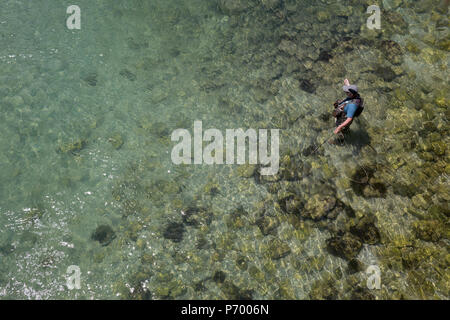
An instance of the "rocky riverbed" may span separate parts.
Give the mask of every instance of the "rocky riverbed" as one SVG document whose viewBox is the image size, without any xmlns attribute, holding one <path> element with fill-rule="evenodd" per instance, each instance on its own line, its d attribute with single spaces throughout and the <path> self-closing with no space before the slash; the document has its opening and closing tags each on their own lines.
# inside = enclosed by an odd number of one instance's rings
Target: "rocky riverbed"
<svg viewBox="0 0 450 320">
<path fill-rule="evenodd" d="M 449 98 L 447 65 L 449 61 L 448 1 L 382 0 L 382 29 L 370 30 L 366 27 L 368 1 L 219 0 L 145 4 L 139 1 L 113 6 L 111 14 L 104 18 L 104 28 L 114 21 L 115 38 L 100 39 L 93 60 L 75 74 L 62 53 L 42 64 L 9 63 L 3 52 L 0 88 L 3 120 L 8 123 L 2 155 L 2 177 L 6 182 L 0 197 L 10 202 L 2 208 L 3 218 L 0 252 L 3 259 L 0 292 L 2 297 L 165 299 L 449 299 L 449 291 L 449 138 Z M 177 128 L 192 128 L 193 120 L 201 120 L 207 128 L 280 128 L 280 171 L 274 176 L 260 175 L 260 165 L 174 165 L 170 160 L 170 133 Z M 333 131 L 332 102 L 343 97 L 342 86 L 344 77 L 356 84 L 365 100 L 365 112 L 351 125 L 351 132 L 342 145 L 327 144 Z M 81 291 L 66 291 L 54 278 L 62 277 L 71 263 L 86 271 Z M 380 269 L 380 288 L 371 290 L 367 284 L 369 265 Z M 76 81 L 71 90 L 58 91 L 54 75 Z M 27 278 L 26 267 L 43 272 L 41 276 Z M 23 77 L 10 76 L 23 68 L 27 71 Z"/>
</svg>

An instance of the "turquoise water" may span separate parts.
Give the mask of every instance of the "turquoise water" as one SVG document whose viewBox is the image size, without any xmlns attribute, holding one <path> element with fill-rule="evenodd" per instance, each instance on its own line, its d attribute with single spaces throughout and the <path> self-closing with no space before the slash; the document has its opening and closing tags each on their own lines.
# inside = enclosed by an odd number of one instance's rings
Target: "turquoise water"
<svg viewBox="0 0 450 320">
<path fill-rule="evenodd" d="M 349 1 L 334 2 L 282 1 L 105 1 L 76 1 L 81 10 L 81 30 L 68 30 L 65 24 L 67 7 L 73 2 L 3 0 L 0 6 L 0 123 L 0 298 L 5 299 L 190 299 L 294 299 L 325 298 L 312 294 L 320 281 L 335 281 L 332 298 L 353 298 L 353 288 L 364 287 L 367 277 L 363 270 L 347 276 L 348 261 L 327 251 L 326 240 L 334 235 L 332 224 L 347 223 L 344 215 L 319 221 L 288 212 L 281 203 L 295 194 L 306 202 L 304 212 L 321 206 L 321 197 L 330 189 L 333 197 L 352 207 L 358 219 L 367 214 L 375 217 L 382 241 L 364 244 L 356 257 L 365 265 L 381 265 L 383 288 L 369 293 L 377 298 L 448 298 L 448 272 L 428 274 L 436 288 L 422 295 L 408 270 L 401 270 L 383 260 L 391 244 L 414 238 L 416 218 L 448 200 L 448 151 L 435 151 L 438 139 L 421 141 L 410 149 L 396 145 L 419 135 L 422 120 L 415 118 L 416 101 L 438 105 L 428 121 L 443 132 L 441 139 L 448 146 L 448 50 L 443 50 L 441 42 L 448 38 L 448 25 L 442 24 L 445 14 L 440 11 L 415 7 L 417 2 L 383 1 L 384 8 L 410 26 L 406 32 L 397 21 L 376 37 L 364 30 L 366 5 Z M 171 161 L 171 132 L 178 128 L 192 129 L 195 120 L 202 120 L 204 128 L 280 128 L 281 174 L 274 178 L 259 178 L 254 167 L 233 165 L 174 165 Z M 365 98 L 369 110 L 351 127 L 355 134 L 341 147 L 325 144 L 333 127 L 332 119 L 318 117 L 331 111 L 333 100 L 342 97 L 341 87 L 344 77 L 356 82 Z M 422 169 L 428 161 L 442 169 L 428 183 L 437 187 L 429 192 L 422 190 L 406 196 L 395 192 L 394 180 L 410 185 L 416 176 L 396 158 L 402 158 Z M 360 194 L 351 184 L 354 172 L 362 164 L 374 167 L 373 161 L 390 169 L 376 171 L 374 179 L 388 179 L 386 195 Z M 438 270 L 448 262 L 448 224 L 437 219 L 446 229 L 436 242 L 417 237 L 415 246 L 431 250 Z M 81 289 L 67 290 L 65 272 L 70 265 L 80 266 Z M 389 39 L 399 44 L 403 50 L 401 64 L 391 57 L 379 42 Z M 107 225 L 115 234 L 102 242 L 92 236 L 97 227 Z M 400 137 L 379 133 L 385 128 L 399 128 Z M 418 157 L 421 150 L 433 152 L 431 161 Z M 307 156 L 303 149 L 320 147 L 319 153 Z M 420 208 L 418 194 L 432 201 Z M 263 225 L 267 219 L 275 224 L 265 233 Z M 421 142 L 430 147 L 418 149 Z M 385 106 L 396 104 L 392 111 Z"/>
</svg>

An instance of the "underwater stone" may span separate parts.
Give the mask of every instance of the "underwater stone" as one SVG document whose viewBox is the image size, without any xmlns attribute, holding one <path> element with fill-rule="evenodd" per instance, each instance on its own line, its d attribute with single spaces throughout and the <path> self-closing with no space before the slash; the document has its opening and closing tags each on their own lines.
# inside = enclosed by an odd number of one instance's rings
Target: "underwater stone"
<svg viewBox="0 0 450 320">
<path fill-rule="evenodd" d="M 378 66 L 377 66 L 374 71 L 375 74 L 380 77 L 383 78 L 384 81 L 389 82 L 393 81 L 396 77 L 397 76 L 395 72 L 390 67 Z"/>
<path fill-rule="evenodd" d="M 260 0 L 264 7 L 267 9 L 268 9 L 272 10 L 281 6 L 282 0 Z"/>
<path fill-rule="evenodd" d="M 172 240 L 174 242 L 180 242 L 183 238 L 183 234 L 185 231 L 184 225 L 182 223 L 172 222 L 168 224 L 163 233 L 164 238 Z"/>
<path fill-rule="evenodd" d="M 218 6 L 222 12 L 223 13 L 227 15 L 234 15 L 239 14 L 249 9 L 252 4 L 252 0 L 219 0 L 218 2 Z"/>
<path fill-rule="evenodd" d="M 363 216 L 365 217 L 361 218 L 355 226 L 350 227 L 350 232 L 354 235 L 360 238 L 362 242 L 369 244 L 375 244 L 380 243 L 380 239 L 381 239 L 379 231 L 377 227 L 375 226 L 373 217 Z"/>
<path fill-rule="evenodd" d="M 91 239 L 99 242 L 102 246 L 106 246 L 107 245 L 116 237 L 115 233 L 112 228 L 108 225 L 100 225 L 91 235 Z"/>
<path fill-rule="evenodd" d="M 315 194 L 311 197 L 309 197 L 301 214 L 301 215 L 305 217 L 310 218 L 316 221 L 325 218 L 330 211 L 336 206 L 336 198 L 332 196 L 328 196 L 319 194 Z"/>
<path fill-rule="evenodd" d="M 264 236 L 275 232 L 279 224 L 279 222 L 277 218 L 269 216 L 264 216 L 262 217 L 256 221 L 256 223 L 259 228 Z"/>
<path fill-rule="evenodd" d="M 247 270 L 248 264 L 245 257 L 243 256 L 239 256 L 236 260 L 236 264 L 238 267 L 240 269 L 244 271 Z"/>
<path fill-rule="evenodd" d="M 8 101 L 12 106 L 16 108 L 21 107 L 22 107 L 24 103 L 24 99 L 20 96 L 16 95 L 8 99 Z"/>
<path fill-rule="evenodd" d="M 376 197 L 385 197 L 387 189 L 383 181 L 374 178 L 374 174 L 376 171 L 376 169 L 371 167 L 366 167 L 360 166 L 352 176 L 350 184 L 355 194 L 369 198 Z"/>
<path fill-rule="evenodd" d="M 315 93 L 316 89 L 316 88 L 313 83 L 306 79 L 302 79 L 300 82 L 300 88 L 304 91 L 310 93 Z"/>
<path fill-rule="evenodd" d="M 425 241 L 436 242 L 440 240 L 443 237 L 444 231 L 443 223 L 437 220 L 424 220 L 426 221 L 420 220 L 422 221 L 416 221 L 413 225 L 414 232 L 418 238 Z"/>
<path fill-rule="evenodd" d="M 89 74 L 82 78 L 88 85 L 92 86 L 96 86 L 97 84 L 97 73 L 89 73 Z"/>
<path fill-rule="evenodd" d="M 374 294 L 370 293 L 369 289 L 365 288 L 357 287 L 351 294 L 351 300 L 375 300 Z"/>
<path fill-rule="evenodd" d="M 328 51 L 324 50 L 322 50 L 319 55 L 318 60 L 318 61 L 322 61 L 327 62 L 332 58 L 332 56 Z"/>
<path fill-rule="evenodd" d="M 280 200 L 279 199 L 279 204 L 282 210 L 288 213 L 293 214 L 300 214 L 304 206 L 304 202 L 299 198 L 296 196 L 289 196 Z"/>
<path fill-rule="evenodd" d="M 206 210 L 202 208 L 194 206 L 192 206 L 183 211 L 182 212 L 182 217 L 183 223 L 184 223 L 189 226 L 192 226 L 197 227 L 201 225 L 208 225 L 211 223 L 212 215 Z"/>
<path fill-rule="evenodd" d="M 399 44 L 394 41 L 390 40 L 383 40 L 380 44 L 380 49 L 384 55 L 388 60 L 390 62 L 395 65 L 401 64 L 403 60 L 403 51 L 400 46 Z"/>
<path fill-rule="evenodd" d="M 315 300 L 333 300 L 337 298 L 338 296 L 338 290 L 334 287 L 335 281 L 330 279 L 326 279 L 324 280 L 319 280 L 315 282 L 309 294 L 309 298 Z"/>
<path fill-rule="evenodd" d="M 214 282 L 219 283 L 223 283 L 225 281 L 226 277 L 226 276 L 225 272 L 219 270 L 215 272 L 212 278 Z"/>
<path fill-rule="evenodd" d="M 259 269 L 255 266 L 251 266 L 248 271 L 250 276 L 256 280 L 256 281 L 260 282 L 264 281 L 264 273 Z"/>
<path fill-rule="evenodd" d="M 255 165 L 247 164 L 243 164 L 245 165 L 240 165 L 237 169 L 237 171 L 238 175 L 245 178 L 249 178 L 253 176 L 256 172 L 257 166 Z"/>
<path fill-rule="evenodd" d="M 446 143 L 442 141 L 437 141 L 432 143 L 432 149 L 435 154 L 439 156 L 445 155 L 447 147 Z"/>
<path fill-rule="evenodd" d="M 120 149 L 124 142 L 122 137 L 118 132 L 108 139 L 108 140 L 116 150 Z"/>
<path fill-rule="evenodd" d="M 157 122 L 153 124 L 152 125 L 149 131 L 153 134 L 159 137 L 168 137 L 170 133 L 169 129 L 164 122 Z"/>
<path fill-rule="evenodd" d="M 284 257 L 288 255 L 291 251 L 290 247 L 284 242 L 277 238 L 273 238 L 269 243 L 267 248 L 270 258 L 274 259 L 274 260 L 283 258 Z"/>
<path fill-rule="evenodd" d="M 220 285 L 220 288 L 226 297 L 227 299 L 234 300 L 252 300 L 253 292 L 253 290 L 243 290 L 238 287 L 231 282 L 227 281 L 226 281 Z"/>
<path fill-rule="evenodd" d="M 280 42 L 278 49 L 279 47 L 279 50 L 286 53 L 291 56 L 295 55 L 297 52 L 297 47 L 295 43 L 291 41 L 284 39 Z"/>
<path fill-rule="evenodd" d="M 411 198 L 412 197 L 417 193 L 419 192 L 419 188 L 412 184 L 404 184 L 400 182 L 397 182 L 392 185 L 394 194 L 396 194 L 402 196 Z"/>
<path fill-rule="evenodd" d="M 127 40 L 128 47 L 133 50 L 135 50 L 144 49 L 149 47 L 149 45 L 147 41 L 139 42 L 134 39 L 135 38 L 129 37 Z"/>
<path fill-rule="evenodd" d="M 397 12 L 388 10 L 382 10 L 381 15 L 384 19 L 385 23 L 384 24 L 385 27 L 380 30 L 385 34 L 385 37 L 389 37 L 390 34 L 398 33 L 403 35 L 407 33 L 409 27 L 408 23 L 404 20 L 401 14 Z"/>
<path fill-rule="evenodd" d="M 307 156 L 313 155 L 317 148 L 315 145 L 312 144 L 310 145 L 304 149 L 302 151 L 302 155 L 305 157 L 309 157 Z"/>
<path fill-rule="evenodd" d="M 350 260 L 347 265 L 347 271 L 349 274 L 353 274 L 364 270 L 363 265 L 358 259 L 354 258 Z"/>
<path fill-rule="evenodd" d="M 135 81 L 137 79 L 136 75 L 131 72 L 130 71 L 126 69 L 122 69 L 119 73 L 120 75 L 124 77 L 130 81 Z"/>
<path fill-rule="evenodd" d="M 319 11 L 316 16 L 317 20 L 320 22 L 324 22 L 330 20 L 330 13 L 327 11 Z"/>
<path fill-rule="evenodd" d="M 15 247 L 10 243 L 7 243 L 0 245 L 0 253 L 5 256 L 11 253 L 15 250 Z"/>
<path fill-rule="evenodd" d="M 80 139 L 74 142 L 68 143 L 62 145 L 57 148 L 57 151 L 63 153 L 71 153 L 73 154 L 78 152 L 82 150 L 87 144 L 87 140 L 84 139 Z"/>
<path fill-rule="evenodd" d="M 362 247 L 361 241 L 356 237 L 348 233 L 343 236 L 339 236 L 330 238 L 326 241 L 327 245 L 327 248 L 331 254 L 335 255 L 344 259 L 349 260 L 357 256 Z"/>
</svg>

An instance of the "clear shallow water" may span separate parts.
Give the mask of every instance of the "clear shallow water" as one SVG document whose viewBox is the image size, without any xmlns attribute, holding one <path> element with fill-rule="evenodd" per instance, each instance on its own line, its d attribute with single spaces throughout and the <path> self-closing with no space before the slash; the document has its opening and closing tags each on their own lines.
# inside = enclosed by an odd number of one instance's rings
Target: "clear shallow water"
<svg viewBox="0 0 450 320">
<path fill-rule="evenodd" d="M 193 120 L 201 120 L 207 128 L 281 128 L 281 156 L 292 150 L 301 150 L 326 138 L 333 123 L 315 123 L 317 113 L 329 112 L 329 105 L 339 94 L 340 82 L 327 76 L 327 66 L 323 65 L 324 81 L 316 81 L 314 94 L 299 89 L 299 79 L 290 73 L 291 64 L 281 70 L 274 57 L 289 23 L 278 21 L 277 13 L 238 15 L 221 13 L 215 3 L 202 1 L 129 1 L 119 4 L 114 1 L 78 1 L 82 14 L 82 30 L 72 32 L 65 27 L 66 3 L 56 6 L 53 1 L 3 1 L 1 5 L 0 94 L 1 120 L 0 185 L 0 298 L 39 299 L 72 298 L 95 299 L 133 298 L 215 299 L 251 297 L 257 299 L 306 299 L 316 281 L 346 270 L 346 261 L 325 251 L 325 242 L 331 232 L 285 215 L 278 217 L 277 192 L 268 192 L 271 186 L 240 175 L 238 166 L 174 166 L 170 159 L 171 148 L 170 133 L 177 128 L 192 128 Z M 350 188 L 343 186 L 337 190 L 339 198 L 358 210 L 375 212 L 384 236 L 389 239 L 393 234 L 408 234 L 413 218 L 400 214 L 412 201 L 392 195 L 386 199 L 355 199 Z M 310 165 L 310 174 L 296 182 L 299 192 L 309 194 L 315 181 L 330 180 L 336 184 L 364 159 L 356 157 L 358 147 L 349 146 L 339 149 L 326 145 L 324 153 L 317 158 L 301 160 Z M 298 54 L 303 65 L 298 71 L 309 78 L 322 78 L 310 66 L 319 53 L 315 48 L 332 39 L 341 41 L 344 35 L 305 38 L 306 49 Z M 349 54 L 342 58 L 347 64 L 347 76 L 366 90 L 373 89 L 373 77 L 362 75 L 362 65 L 380 58 L 367 49 L 356 63 Z M 81 268 L 81 289 L 69 291 L 65 285 L 66 270 L 72 264 Z M 116 237 L 104 247 L 90 237 L 99 225 L 110 225 Z M 280 259 L 271 258 L 267 248 L 276 237 L 288 245 L 291 253 Z M 382 123 L 387 94 L 366 97 L 374 107 L 375 122 Z M 262 214 L 279 218 L 275 233 L 263 234 L 257 223 Z M 165 232 L 170 222 L 184 225 L 180 243 L 166 238 Z M 359 256 L 366 263 L 379 263 L 376 246 L 365 245 Z M 423 76 L 427 79 L 439 74 L 442 63 L 437 61 Z M 338 168 L 331 177 L 322 168 L 325 157 Z M 419 70 L 424 66 L 407 56 L 405 63 Z M 297 30 L 320 29 L 325 26 L 306 23 Z M 193 221 L 185 220 L 182 214 L 195 207 Z M 310 12 L 306 10 L 291 15 L 299 19 Z M 396 39 L 400 44 L 409 35 Z M 83 144 L 79 149 L 72 146 L 77 142 Z"/>
</svg>

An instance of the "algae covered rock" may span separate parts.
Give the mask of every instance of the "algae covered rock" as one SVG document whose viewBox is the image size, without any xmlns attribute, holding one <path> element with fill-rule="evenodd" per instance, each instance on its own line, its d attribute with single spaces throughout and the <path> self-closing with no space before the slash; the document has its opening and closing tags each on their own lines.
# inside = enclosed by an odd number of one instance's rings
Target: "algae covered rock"
<svg viewBox="0 0 450 320">
<path fill-rule="evenodd" d="M 212 219 L 212 214 L 205 209 L 200 207 L 195 206 L 191 206 L 186 209 L 182 211 L 182 215 L 183 223 L 189 226 L 200 227 L 198 226 L 205 225 L 209 225 Z"/>
<path fill-rule="evenodd" d="M 183 235 L 185 231 L 184 225 L 182 223 L 172 222 L 166 226 L 166 227 L 163 233 L 164 238 L 172 240 L 174 242 L 181 242 L 183 238 Z"/>
<path fill-rule="evenodd" d="M 335 286 L 335 282 L 331 279 L 323 279 L 325 280 L 320 280 L 314 283 L 313 287 L 310 292 L 309 294 L 309 298 L 315 300 L 332 300 L 337 299 L 339 293 Z"/>
<path fill-rule="evenodd" d="M 281 240 L 277 238 L 273 238 L 273 239 L 269 241 L 267 248 L 267 252 L 271 259 L 280 259 L 288 255 L 291 251 L 291 250 L 288 244 Z"/>
<path fill-rule="evenodd" d="M 229 281 L 225 281 L 219 286 L 223 294 L 225 295 L 226 299 L 235 300 L 252 300 L 253 292 L 253 290 L 249 289 L 242 289 L 237 286 L 233 283 Z"/>
<path fill-rule="evenodd" d="M 363 243 L 371 244 L 375 244 L 380 243 L 380 234 L 378 229 L 375 225 L 373 217 L 365 216 L 359 220 L 355 226 L 350 227 L 350 232 L 354 235 L 360 238 Z"/>
<path fill-rule="evenodd" d="M 120 149 L 124 142 L 122 137 L 119 133 L 115 133 L 115 134 L 111 136 L 108 140 L 111 144 L 116 150 Z"/>
<path fill-rule="evenodd" d="M 376 167 L 363 166 L 359 166 L 356 170 L 352 176 L 350 184 L 352 188 L 357 195 L 367 197 L 365 198 L 380 197 L 385 197 L 387 190 L 387 188 L 383 181 L 374 177 L 376 171 Z"/>
<path fill-rule="evenodd" d="M 260 218 L 255 222 L 261 231 L 261 233 L 265 236 L 272 233 L 276 233 L 275 232 L 279 224 L 279 220 L 275 217 L 268 216 L 264 216 Z"/>
<path fill-rule="evenodd" d="M 105 246 L 109 244 L 116 237 L 115 233 L 112 228 L 108 225 L 99 225 L 94 231 L 91 235 L 91 239 L 97 241 L 103 246 Z"/>
<path fill-rule="evenodd" d="M 129 80 L 130 81 L 135 81 L 137 79 L 136 75 L 132 73 L 132 72 L 127 69 L 122 69 L 119 73 L 121 76 Z"/>
<path fill-rule="evenodd" d="M 317 194 L 315 194 L 307 200 L 302 215 L 303 216 L 310 218 L 317 221 L 318 220 L 325 218 L 330 211 L 335 208 L 337 201 L 336 197 Z"/>
<path fill-rule="evenodd" d="M 381 30 L 386 36 L 387 37 L 392 34 L 396 34 L 394 33 L 405 35 L 408 31 L 409 25 L 403 18 L 401 14 L 395 11 L 389 10 L 382 10 L 381 14 L 385 22 L 384 25 Z"/>
<path fill-rule="evenodd" d="M 382 40 L 380 44 L 380 49 L 386 58 L 389 62 L 395 65 L 401 64 L 403 60 L 403 51 L 399 44 L 394 41 L 390 40 Z"/>
<path fill-rule="evenodd" d="M 350 275 L 351 274 L 363 271 L 364 266 L 361 261 L 355 258 L 352 258 L 348 263 L 347 267 L 347 271 Z"/>
<path fill-rule="evenodd" d="M 98 81 L 98 77 L 97 73 L 93 72 L 92 72 L 82 77 L 82 80 L 86 82 L 88 85 L 92 86 L 96 86 Z"/>
<path fill-rule="evenodd" d="M 375 300 L 375 296 L 369 291 L 369 289 L 361 287 L 357 287 L 356 289 L 352 291 L 351 296 L 351 300 Z"/>
<path fill-rule="evenodd" d="M 260 0 L 263 6 L 267 9 L 272 9 L 270 10 L 277 8 L 281 6 L 282 2 L 282 0 Z"/>
<path fill-rule="evenodd" d="M 444 228 L 443 223 L 437 220 L 423 220 L 419 221 L 416 221 L 413 226 L 414 232 L 417 237 L 425 241 L 429 241 L 434 242 L 439 241 L 443 237 L 444 233 Z"/>
<path fill-rule="evenodd" d="M 251 7 L 254 1 L 250 0 L 219 0 L 218 2 L 218 6 L 222 13 L 229 15 L 234 15 L 239 14 L 245 11 Z"/>
<path fill-rule="evenodd" d="M 332 254 L 347 260 L 351 260 L 358 254 L 362 247 L 362 243 L 360 239 L 348 233 L 343 236 L 338 236 L 330 238 L 326 242 L 328 251 Z"/>
<path fill-rule="evenodd" d="M 58 152 L 63 153 L 68 153 L 75 154 L 85 148 L 87 144 L 87 140 L 85 139 L 78 139 L 78 140 L 60 145 L 57 149 Z"/>
<path fill-rule="evenodd" d="M 166 124 L 163 122 L 157 122 L 153 124 L 152 124 L 149 131 L 152 134 L 159 137 L 167 137 L 170 135 L 170 131 Z"/>
<path fill-rule="evenodd" d="M 288 196 L 281 198 L 278 202 L 280 206 L 283 211 L 292 214 L 300 214 L 300 213 L 304 206 L 304 201 L 300 198 L 297 196 L 292 195 L 288 195 Z"/>
<path fill-rule="evenodd" d="M 219 270 L 215 272 L 212 278 L 213 281 L 217 283 L 223 283 L 225 281 L 226 277 L 226 273 L 220 270 Z"/>
<path fill-rule="evenodd" d="M 237 169 L 237 171 L 238 175 L 245 178 L 249 178 L 253 176 L 256 173 L 257 167 L 256 165 L 246 164 L 242 165 L 240 165 Z"/>
</svg>

